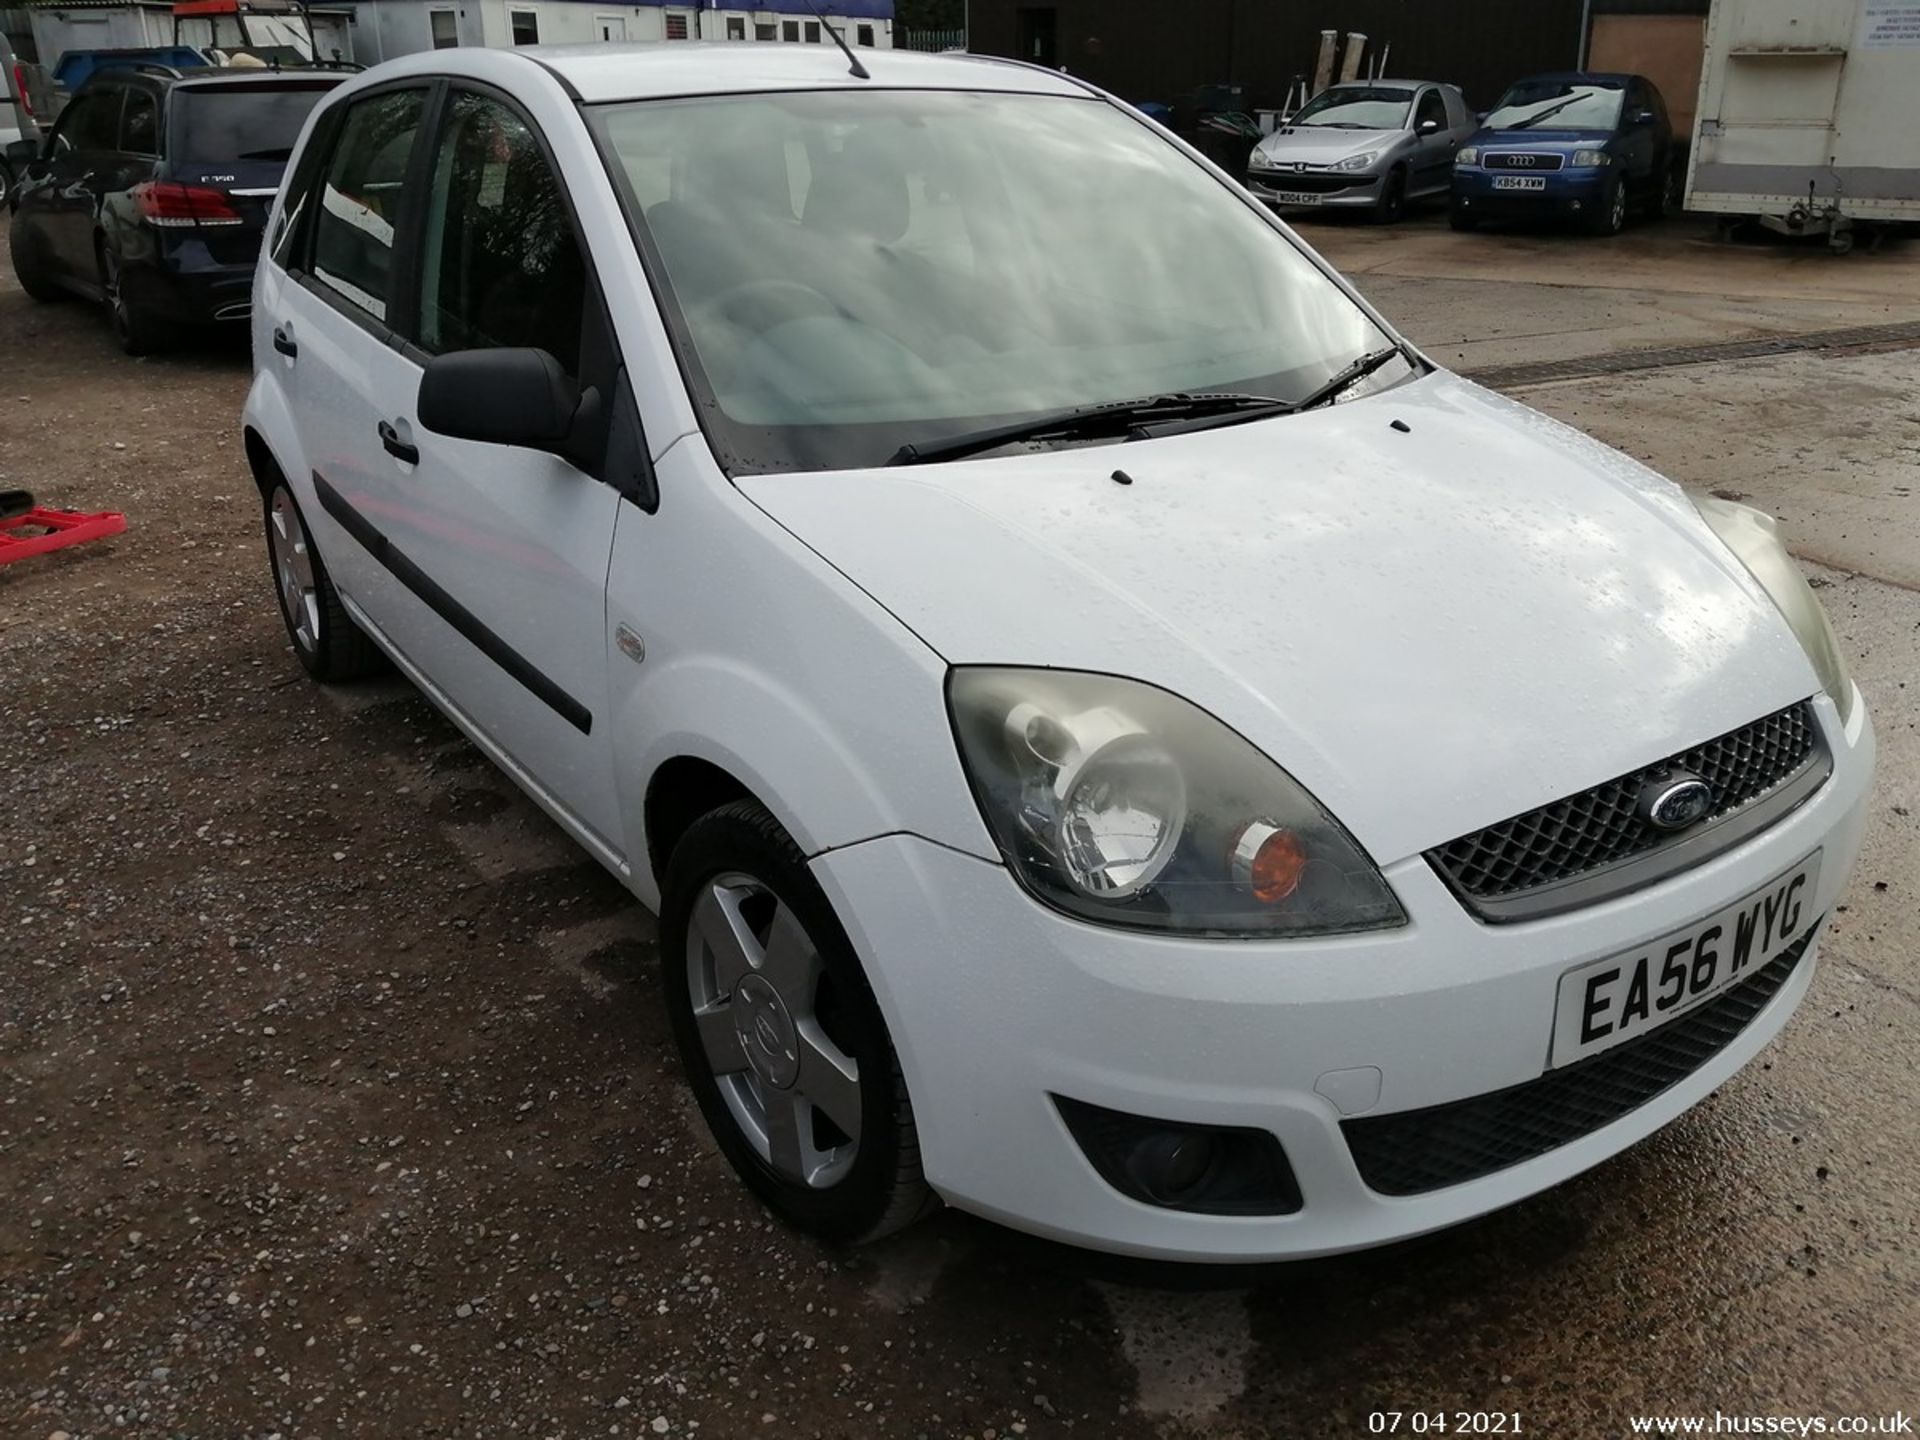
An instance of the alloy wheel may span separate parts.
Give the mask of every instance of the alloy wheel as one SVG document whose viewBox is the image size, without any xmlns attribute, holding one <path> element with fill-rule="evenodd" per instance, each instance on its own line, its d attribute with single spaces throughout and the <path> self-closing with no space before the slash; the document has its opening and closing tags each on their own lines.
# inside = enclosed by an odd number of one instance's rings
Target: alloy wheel
<svg viewBox="0 0 1920 1440">
<path fill-rule="evenodd" d="M 851 1169 L 859 1148 L 862 1102 L 858 1063 L 835 1038 L 835 993 L 820 954 L 795 913 L 761 881 L 733 871 L 713 878 L 700 890 L 688 928 L 685 959 L 691 1001 L 702 1050 L 730 1116 L 763 1161 L 783 1179 L 820 1190 L 833 1185 Z"/>
<path fill-rule="evenodd" d="M 1616 182 L 1611 191 L 1609 199 L 1608 228 L 1610 233 L 1618 232 L 1624 227 L 1627 209 L 1627 196 L 1624 184 Z"/>
<path fill-rule="evenodd" d="M 274 489 L 269 510 L 269 535 L 278 594 L 295 642 L 308 655 L 316 653 L 319 644 L 320 604 L 309 539 L 292 496 L 284 484 Z"/>
</svg>

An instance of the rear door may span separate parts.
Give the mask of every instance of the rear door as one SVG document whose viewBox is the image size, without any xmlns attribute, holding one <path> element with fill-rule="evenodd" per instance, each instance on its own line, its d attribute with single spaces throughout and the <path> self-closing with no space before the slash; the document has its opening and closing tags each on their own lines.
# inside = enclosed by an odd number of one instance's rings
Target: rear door
<svg viewBox="0 0 1920 1440">
<path fill-rule="evenodd" d="M 1656 167 L 1664 157 L 1658 113 L 1654 110 L 1649 88 L 1644 81 L 1634 77 L 1626 87 L 1620 122 L 1621 130 L 1620 153 L 1624 162 L 1628 186 L 1636 195 L 1650 192 Z"/>
<path fill-rule="evenodd" d="M 310 144 L 310 158 L 289 197 L 255 291 L 255 346 L 260 364 L 278 371 L 310 473 L 292 478 L 308 524 L 343 595 L 398 645 L 419 640 L 404 628 L 410 614 L 404 589 L 340 521 L 341 503 L 365 513 L 390 490 L 387 479 L 396 461 L 380 445 L 376 429 L 387 412 L 394 383 L 393 317 L 401 312 L 404 271 L 396 258 L 418 188 L 416 153 L 436 88 L 422 79 L 363 92 L 325 118 Z"/>
</svg>

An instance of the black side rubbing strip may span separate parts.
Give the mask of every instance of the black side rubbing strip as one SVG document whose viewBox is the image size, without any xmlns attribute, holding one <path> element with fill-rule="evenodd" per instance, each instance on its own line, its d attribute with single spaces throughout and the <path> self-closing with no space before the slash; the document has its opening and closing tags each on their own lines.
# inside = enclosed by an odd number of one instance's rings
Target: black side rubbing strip
<svg viewBox="0 0 1920 1440">
<path fill-rule="evenodd" d="M 324 477 L 315 472 L 312 479 L 322 508 L 378 562 L 486 656 L 583 734 L 591 733 L 592 713 L 507 643 L 438 584 L 341 495 Z"/>
</svg>

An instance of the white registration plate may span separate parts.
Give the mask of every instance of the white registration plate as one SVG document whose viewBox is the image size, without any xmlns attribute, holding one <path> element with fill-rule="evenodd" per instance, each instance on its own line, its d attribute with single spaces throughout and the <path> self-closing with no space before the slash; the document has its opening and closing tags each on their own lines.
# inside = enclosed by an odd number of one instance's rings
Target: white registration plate
<svg viewBox="0 0 1920 1440">
<path fill-rule="evenodd" d="M 1495 176 L 1491 184 L 1495 190 L 1542 191 L 1546 188 L 1546 179 L 1542 176 L 1507 176 Z"/>
<path fill-rule="evenodd" d="M 1812 908 L 1821 857 L 1818 850 L 1788 872 L 1731 907 L 1636 950 L 1578 967 L 1560 977 L 1550 1067 L 1565 1066 L 1640 1036 L 1742 982 L 1808 932 L 1817 918 Z"/>
<path fill-rule="evenodd" d="M 1322 203 L 1322 197 L 1311 193 L 1276 190 L 1269 190 L 1267 198 L 1274 203 L 1302 206 L 1316 206 Z"/>
</svg>

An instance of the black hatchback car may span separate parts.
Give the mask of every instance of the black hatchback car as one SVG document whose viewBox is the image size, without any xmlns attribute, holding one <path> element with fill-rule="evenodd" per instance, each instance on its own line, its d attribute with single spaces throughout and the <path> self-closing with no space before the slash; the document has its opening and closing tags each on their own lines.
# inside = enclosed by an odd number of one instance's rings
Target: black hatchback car
<svg viewBox="0 0 1920 1440">
<path fill-rule="evenodd" d="M 123 348 L 136 355 L 160 348 L 189 326 L 245 321 L 250 312 L 253 275 L 266 217 L 305 118 L 322 96 L 346 77 L 341 72 L 252 69 L 170 70 L 148 67 L 102 71 L 77 92 L 42 145 L 21 142 L 8 243 L 16 276 L 29 295 L 44 302 L 71 293 L 104 301 Z"/>
</svg>

